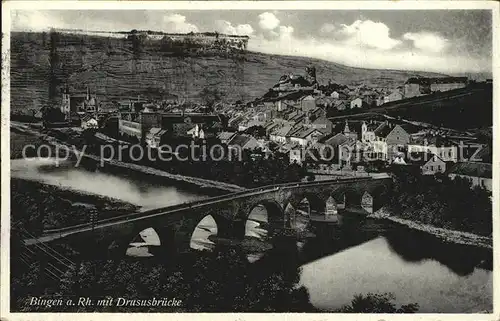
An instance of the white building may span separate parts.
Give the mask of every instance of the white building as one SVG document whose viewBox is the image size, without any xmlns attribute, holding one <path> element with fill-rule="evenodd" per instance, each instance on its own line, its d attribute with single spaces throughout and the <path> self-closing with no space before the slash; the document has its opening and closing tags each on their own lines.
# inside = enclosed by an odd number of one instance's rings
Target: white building
<svg viewBox="0 0 500 321">
<path fill-rule="evenodd" d="M 97 129 L 98 127 L 98 121 L 93 117 L 89 115 L 85 115 L 81 120 L 81 128 L 84 129 Z"/>
<path fill-rule="evenodd" d="M 357 108 L 361 108 L 363 103 L 363 100 L 362 99 L 358 97 L 358 98 L 353 99 L 350 103 L 350 108 L 352 109 Z"/>
</svg>

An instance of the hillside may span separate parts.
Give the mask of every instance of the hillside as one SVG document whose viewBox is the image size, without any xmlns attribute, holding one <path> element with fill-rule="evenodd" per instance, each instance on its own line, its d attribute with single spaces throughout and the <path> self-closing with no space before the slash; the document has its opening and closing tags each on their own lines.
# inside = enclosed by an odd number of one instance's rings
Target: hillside
<svg viewBox="0 0 500 321">
<path fill-rule="evenodd" d="M 331 115 L 333 119 L 342 119 L 346 117 L 362 119 L 367 114 L 370 118 L 375 113 L 383 114 L 398 118 L 407 119 L 460 130 L 489 127 L 493 125 L 493 91 L 492 84 L 476 83 L 463 88 L 417 97 L 387 103 L 375 108 L 350 110 L 343 113 L 335 112 Z"/>
<path fill-rule="evenodd" d="M 242 100 L 247 101 L 261 96 L 276 83 L 281 75 L 292 72 L 303 74 L 307 65 L 316 65 L 318 82 L 327 84 L 328 80 L 343 84 L 363 83 L 390 87 L 400 85 L 410 77 L 419 75 L 432 76 L 436 74 L 404 71 L 360 69 L 311 58 L 270 55 L 252 52 L 241 53 L 236 55 L 224 53 L 218 54 L 184 56 L 164 51 L 157 45 L 145 44 L 137 53 L 129 40 L 102 37 L 60 34 L 53 36 L 43 33 L 11 33 L 11 109 L 15 111 L 42 107 L 48 103 L 50 91 L 57 102 L 61 88 L 67 83 L 74 91 L 84 91 L 87 85 L 98 94 L 101 101 L 109 101 L 138 96 L 156 98 L 176 96 L 189 99 L 196 99 L 204 88 L 216 88 L 224 92 L 226 101 Z"/>
</svg>

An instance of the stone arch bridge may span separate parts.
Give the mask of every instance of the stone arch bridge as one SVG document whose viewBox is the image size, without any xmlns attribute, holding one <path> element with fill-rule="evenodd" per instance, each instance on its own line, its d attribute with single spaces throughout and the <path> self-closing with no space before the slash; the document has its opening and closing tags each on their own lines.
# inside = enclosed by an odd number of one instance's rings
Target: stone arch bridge
<svg viewBox="0 0 500 321">
<path fill-rule="evenodd" d="M 209 215 L 213 217 L 217 225 L 217 237 L 231 239 L 242 239 L 245 235 L 245 224 L 252 210 L 259 205 L 266 208 L 268 220 L 267 225 L 271 232 L 285 228 L 295 228 L 295 210 L 305 198 L 309 204 L 310 212 L 324 216 L 328 207 L 359 209 L 367 213 L 376 210 L 382 205 L 392 180 L 388 175 L 376 177 L 341 179 L 281 184 L 261 187 L 224 195 L 152 210 L 132 213 L 98 221 L 91 225 L 87 223 L 56 229 L 46 230 L 40 237 L 24 240 L 25 245 L 29 246 L 38 243 L 61 242 L 67 244 L 82 254 L 91 251 L 94 258 L 99 251 L 106 258 L 124 256 L 127 248 L 134 238 L 145 229 L 153 227 L 159 236 L 161 244 L 170 244 L 177 252 L 189 248 L 192 234 L 200 221 Z M 365 199 L 369 199 L 369 205 L 362 205 Z"/>
</svg>

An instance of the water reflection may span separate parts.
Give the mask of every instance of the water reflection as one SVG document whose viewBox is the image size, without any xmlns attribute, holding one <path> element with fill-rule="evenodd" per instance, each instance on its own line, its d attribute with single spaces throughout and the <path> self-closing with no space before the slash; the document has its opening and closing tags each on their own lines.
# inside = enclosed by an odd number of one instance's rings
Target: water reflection
<svg viewBox="0 0 500 321">
<path fill-rule="evenodd" d="M 248 217 L 245 226 L 245 237 L 253 237 L 262 240 L 266 238 L 268 234 L 268 214 L 265 207 L 261 205 L 257 205 L 257 206 L 253 208 Z"/>
<path fill-rule="evenodd" d="M 372 240 L 339 252 L 304 265 L 301 276 L 301 284 L 305 285 L 310 291 L 310 299 L 315 306 L 322 309 L 335 309 L 350 302 L 354 295 L 358 293 L 379 292 L 394 292 L 398 304 L 417 303 L 421 306 L 419 312 L 467 312 L 478 311 L 492 308 L 492 273 L 482 269 L 477 269 L 466 277 L 452 272 L 447 266 L 442 264 L 437 259 L 429 259 L 417 262 L 409 262 L 393 251 L 387 239 L 383 235 Z"/>
<path fill-rule="evenodd" d="M 270 238 L 268 231 L 268 214 L 263 206 L 258 206 L 251 212 L 245 227 L 246 238 L 242 244 L 249 247 L 248 259 L 256 265 L 259 273 L 272 273 L 271 268 L 293 266 L 295 261 L 303 266 L 299 282 L 308 288 L 312 303 L 318 308 L 332 310 L 350 302 L 355 294 L 373 292 L 391 292 L 395 294 L 397 304 L 418 303 L 420 307 L 419 312 L 462 313 L 492 310 L 492 251 L 445 243 L 424 233 L 407 229 L 389 222 L 370 220 L 359 216 L 343 213 L 338 225 L 321 229 L 309 223 L 309 204 L 305 201 L 298 206 L 296 213 L 296 227 L 307 231 L 306 237 Z M 163 206 L 187 201 L 204 196 L 174 187 L 166 187 L 151 184 L 146 180 L 68 167 L 55 168 L 53 159 L 35 162 L 20 159 L 11 161 L 12 176 L 39 181 L 72 189 L 116 198 L 147 207 Z M 136 239 L 132 240 L 126 255 L 146 257 L 156 256 L 155 250 L 161 247 L 160 231 L 149 228 L 140 232 Z M 213 217 L 209 216 L 200 221 L 192 236 L 190 246 L 195 249 L 210 249 L 216 244 L 217 226 Z"/>
<path fill-rule="evenodd" d="M 196 227 L 192 235 L 190 242 L 190 248 L 197 250 L 205 250 L 214 248 L 215 243 L 211 240 L 211 236 L 216 236 L 218 231 L 216 222 L 214 218 L 210 214 L 201 220 Z"/>
<path fill-rule="evenodd" d="M 174 205 L 179 203 L 197 200 L 206 196 L 191 190 L 181 189 L 176 186 L 164 186 L 171 183 L 164 178 L 163 184 L 151 184 L 149 178 L 136 176 L 132 177 L 125 177 L 112 174 L 100 170 L 94 171 L 88 170 L 82 167 L 74 167 L 72 162 L 59 162 L 59 167 L 55 167 L 57 163 L 55 159 L 11 159 L 11 176 L 17 178 L 36 181 L 77 191 L 109 197 L 125 201 L 140 206 L 145 210 L 165 206 Z"/>
</svg>

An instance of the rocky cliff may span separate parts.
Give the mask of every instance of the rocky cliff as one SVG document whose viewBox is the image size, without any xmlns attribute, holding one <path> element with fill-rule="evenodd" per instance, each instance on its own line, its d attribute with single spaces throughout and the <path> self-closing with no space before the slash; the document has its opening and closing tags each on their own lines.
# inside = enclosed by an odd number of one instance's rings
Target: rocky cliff
<svg viewBox="0 0 500 321">
<path fill-rule="evenodd" d="M 215 88 L 224 93 L 224 98 L 229 101 L 240 100 L 247 101 L 262 96 L 278 81 L 281 75 L 293 73 L 302 73 L 306 66 L 315 65 L 317 81 L 321 84 L 330 81 L 346 84 L 363 82 L 385 86 L 399 85 L 412 76 L 432 74 L 403 71 L 360 69 L 315 59 L 262 54 L 253 52 L 229 52 L 221 50 L 191 50 L 189 46 L 175 49 L 162 47 L 161 42 L 138 44 L 133 44 L 130 40 L 81 35 L 38 33 L 11 33 L 11 107 L 13 111 L 24 109 L 39 108 L 50 103 L 55 104 L 60 98 L 59 93 L 66 83 L 75 91 L 84 91 L 87 86 L 105 102 L 140 96 L 142 97 L 161 98 L 176 96 L 187 99 L 200 99 L 200 93 L 206 88 Z"/>
</svg>

